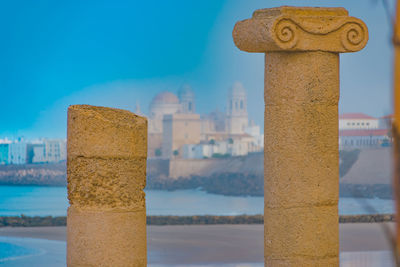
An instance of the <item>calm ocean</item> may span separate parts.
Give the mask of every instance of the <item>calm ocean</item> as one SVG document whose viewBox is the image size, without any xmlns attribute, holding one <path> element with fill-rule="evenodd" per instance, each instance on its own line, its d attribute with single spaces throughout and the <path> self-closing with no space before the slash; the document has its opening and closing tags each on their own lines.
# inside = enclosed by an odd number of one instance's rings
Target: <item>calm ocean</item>
<svg viewBox="0 0 400 267">
<path fill-rule="evenodd" d="M 199 190 L 159 191 L 146 190 L 147 210 L 148 215 L 216 215 L 263 214 L 263 197 L 236 197 L 208 194 Z M 0 186 L 0 216 L 12 216 L 24 214 L 30 216 L 65 216 L 68 205 L 67 196 L 67 191 L 65 187 L 12 186 Z M 39 239 L 4 237 L 0 237 L 0 266 L 14 267 L 29 266 L 65 266 L 65 259 L 66 243 L 62 241 L 54 241 Z M 393 213 L 393 202 L 389 200 L 374 199 L 364 200 L 353 198 L 341 198 L 339 205 L 339 214 Z M 223 267 L 258 267 L 264 265 L 260 263 L 244 263 L 242 264 L 229 264 L 207 265 L 207 267 L 218 266 Z M 148 265 L 155 267 L 173 267 L 168 265 Z M 153 255 L 149 253 L 150 261 Z"/>
<path fill-rule="evenodd" d="M 160 191 L 146 190 L 147 215 L 236 215 L 245 214 L 250 215 L 263 213 L 263 197 L 248 197 L 226 196 L 210 194 L 197 190 Z M 0 216 L 15 216 L 23 214 L 29 216 L 65 216 L 68 204 L 66 187 L 15 186 L 0 186 Z M 339 202 L 339 213 L 343 215 L 360 214 L 385 213 L 394 213 L 393 200 L 373 199 L 341 198 Z"/>
</svg>

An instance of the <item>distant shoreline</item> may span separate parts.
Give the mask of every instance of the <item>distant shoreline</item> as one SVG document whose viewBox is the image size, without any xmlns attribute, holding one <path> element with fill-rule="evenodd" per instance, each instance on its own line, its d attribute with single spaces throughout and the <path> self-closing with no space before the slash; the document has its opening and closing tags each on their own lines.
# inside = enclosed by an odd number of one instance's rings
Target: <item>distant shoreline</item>
<svg viewBox="0 0 400 267">
<path fill-rule="evenodd" d="M 264 220 L 263 215 L 248 215 L 226 216 L 221 216 L 203 215 L 201 216 L 147 216 L 147 225 L 208 225 L 231 224 L 263 224 Z M 0 217 L 0 227 L 33 227 L 56 226 L 66 226 L 66 216 L 60 216 L 56 217 L 48 216 L 45 217 L 35 216 L 34 217 L 21 215 L 22 216 L 4 216 Z M 395 218 L 394 214 L 376 214 L 372 215 L 339 215 L 339 223 L 367 223 L 390 222 L 394 222 Z"/>
<path fill-rule="evenodd" d="M 42 164 L 7 165 L 0 165 L 0 185 L 17 186 L 51 186 L 58 187 L 67 185 L 66 176 L 66 165 L 65 161 L 60 163 Z"/>
<path fill-rule="evenodd" d="M 185 166 L 186 170 L 173 174 L 174 179 L 169 172 L 165 160 L 149 159 L 147 166 L 147 184 L 146 189 L 168 191 L 191 189 L 199 189 L 207 193 L 228 196 L 239 196 L 262 197 L 264 193 L 263 153 L 256 153 L 246 156 L 232 157 L 224 159 L 190 160 L 176 160 L 168 164 L 173 164 L 175 170 L 180 170 Z M 392 199 L 392 190 L 389 161 L 391 153 L 389 149 L 339 151 L 340 161 L 339 171 L 340 175 L 340 197 Z M 66 169 L 66 162 L 45 164 L 9 165 L 0 165 L 0 186 L 28 186 L 63 187 L 67 186 Z"/>
<path fill-rule="evenodd" d="M 371 199 L 377 198 L 382 199 L 392 199 L 392 186 L 385 184 L 354 184 L 340 183 L 340 188 L 339 193 L 340 197 L 360 198 Z M 149 185 L 144 190 L 149 190 L 166 191 L 171 192 L 179 190 L 189 190 L 198 189 L 199 187 L 189 186 L 190 181 L 185 178 L 186 182 L 178 180 L 170 180 L 171 186 L 155 186 Z M 263 192 L 231 192 L 215 190 L 210 191 L 200 187 L 201 190 L 209 194 L 213 194 L 226 196 L 251 197 L 263 197 Z M 0 186 L 12 186 L 23 187 L 27 186 L 38 187 L 62 187 L 66 188 L 66 184 L 51 185 L 53 184 L 37 184 L 33 183 L 29 184 L 24 184 L 4 183 L 0 181 Z"/>
</svg>

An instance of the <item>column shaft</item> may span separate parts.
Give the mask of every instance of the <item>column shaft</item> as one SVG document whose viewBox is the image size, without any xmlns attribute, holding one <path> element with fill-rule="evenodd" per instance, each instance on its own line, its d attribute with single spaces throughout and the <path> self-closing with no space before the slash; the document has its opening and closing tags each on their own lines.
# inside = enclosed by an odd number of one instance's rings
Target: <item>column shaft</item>
<svg viewBox="0 0 400 267">
<path fill-rule="evenodd" d="M 345 8 L 305 7 L 297 7 L 284 6 L 275 8 L 260 9 L 255 11 L 251 18 L 236 23 L 233 32 L 233 38 L 237 48 L 248 52 L 265 53 L 265 174 L 265 207 L 264 211 L 265 239 L 265 266 L 339 266 L 338 215 L 339 177 L 338 138 L 339 63 L 339 53 L 355 52 L 364 48 L 368 41 L 368 30 L 364 22 L 357 18 L 350 16 Z"/>
<path fill-rule="evenodd" d="M 339 89 L 339 54 L 330 52 L 270 52 L 265 55 L 265 160 L 265 208 L 264 212 L 265 238 L 265 266 L 338 266 L 339 243 L 338 228 L 338 192 L 339 188 L 338 173 L 338 111 Z"/>
<path fill-rule="evenodd" d="M 145 194 L 143 190 L 146 182 L 147 120 L 123 110 L 83 105 L 69 107 L 68 114 L 68 149 L 67 166 L 69 207 L 67 221 L 67 266 L 125 266 L 143 267 L 147 265 L 146 243 L 146 227 Z"/>
</svg>

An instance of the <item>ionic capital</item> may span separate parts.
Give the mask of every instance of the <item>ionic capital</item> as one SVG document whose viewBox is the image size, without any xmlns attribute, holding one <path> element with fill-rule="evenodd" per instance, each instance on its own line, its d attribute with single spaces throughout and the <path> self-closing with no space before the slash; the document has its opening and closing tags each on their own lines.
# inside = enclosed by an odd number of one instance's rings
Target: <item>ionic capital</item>
<svg viewBox="0 0 400 267">
<path fill-rule="evenodd" d="M 236 24 L 233 31 L 233 38 L 237 47 L 243 51 L 252 52 L 295 51 L 323 51 L 340 53 L 358 51 L 365 47 L 368 40 L 368 30 L 364 22 L 357 18 L 349 16 L 347 11 L 343 8 L 326 8 L 292 7 L 284 6 L 282 7 L 256 10 L 253 14 L 252 18 L 241 21 Z"/>
</svg>

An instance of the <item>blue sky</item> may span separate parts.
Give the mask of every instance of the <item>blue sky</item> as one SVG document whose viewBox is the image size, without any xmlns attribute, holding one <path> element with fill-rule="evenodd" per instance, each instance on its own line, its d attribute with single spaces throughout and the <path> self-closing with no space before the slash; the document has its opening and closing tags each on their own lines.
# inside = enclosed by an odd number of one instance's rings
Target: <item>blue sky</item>
<svg viewBox="0 0 400 267">
<path fill-rule="evenodd" d="M 391 113 L 391 61 L 390 28 L 385 13 L 379 0 L 332 1 L 328 0 L 313 1 L 221 0 L 117 1 L 16 1 L 5 1 L 0 4 L 0 83 L 1 97 L 0 112 L 1 116 L 0 136 L 24 136 L 28 138 L 43 137 L 66 137 L 66 111 L 69 104 L 93 104 L 134 110 L 137 101 L 141 104 L 142 111 L 146 113 L 152 97 L 158 92 L 166 90 L 176 92 L 183 83 L 189 83 L 197 95 L 197 108 L 200 113 L 208 112 L 216 108 L 224 109 L 227 90 L 236 81 L 242 82 L 248 91 L 249 115 L 259 124 L 263 124 L 263 55 L 240 52 L 234 45 L 231 36 L 234 23 L 239 20 L 249 18 L 255 9 L 285 5 L 330 6 L 342 6 L 348 9 L 351 15 L 363 19 L 369 28 L 370 40 L 366 48 L 361 52 L 341 55 L 341 89 L 340 112 L 362 112 L 375 116 Z"/>
</svg>

